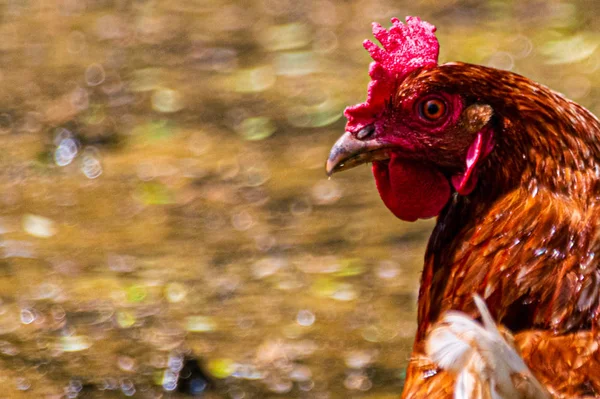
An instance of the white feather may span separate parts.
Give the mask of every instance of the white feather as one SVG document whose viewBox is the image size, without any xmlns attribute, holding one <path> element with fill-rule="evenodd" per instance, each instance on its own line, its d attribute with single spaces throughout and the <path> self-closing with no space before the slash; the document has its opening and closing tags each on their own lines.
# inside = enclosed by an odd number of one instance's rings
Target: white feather
<svg viewBox="0 0 600 399">
<path fill-rule="evenodd" d="M 456 385 L 455 383 L 454 399 L 470 399 L 476 390 L 476 382 L 474 376 L 468 373 L 460 373 L 457 378 Z"/>
<path fill-rule="evenodd" d="M 466 363 L 471 355 L 471 346 L 466 342 L 458 338 L 454 332 L 449 329 L 434 329 L 431 333 L 427 342 L 428 346 L 427 351 L 432 360 L 442 368 L 450 371 L 457 372 L 466 366 Z"/>
<path fill-rule="evenodd" d="M 426 353 L 440 368 L 449 371 L 457 376 L 454 394 L 454 399 L 484 399 L 533 398 L 537 399 L 549 398 L 548 393 L 535 378 L 515 349 L 508 344 L 497 327 L 483 299 L 475 294 L 474 301 L 482 317 L 483 325 L 479 324 L 464 313 L 455 311 L 447 312 L 431 331 L 426 339 Z M 524 375 L 529 383 L 527 389 L 516 389 L 512 377 L 517 374 Z"/>
</svg>

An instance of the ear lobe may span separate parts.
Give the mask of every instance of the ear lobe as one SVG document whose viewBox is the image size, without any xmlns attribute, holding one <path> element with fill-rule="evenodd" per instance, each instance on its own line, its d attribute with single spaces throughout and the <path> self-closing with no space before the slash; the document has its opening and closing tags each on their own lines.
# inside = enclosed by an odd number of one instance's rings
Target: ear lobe
<svg viewBox="0 0 600 399">
<path fill-rule="evenodd" d="M 492 130 L 488 125 L 478 132 L 473 142 L 469 147 L 466 158 L 466 167 L 464 172 L 453 176 L 451 178 L 452 183 L 457 192 L 462 195 L 467 195 L 471 193 L 475 187 L 477 182 L 477 175 L 476 171 L 477 165 L 492 151 L 494 144 Z"/>
</svg>

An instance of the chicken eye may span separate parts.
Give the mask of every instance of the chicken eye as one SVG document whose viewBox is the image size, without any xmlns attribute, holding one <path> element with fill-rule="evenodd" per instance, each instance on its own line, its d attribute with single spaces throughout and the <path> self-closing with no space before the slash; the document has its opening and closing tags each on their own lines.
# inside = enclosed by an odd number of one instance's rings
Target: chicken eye
<svg viewBox="0 0 600 399">
<path fill-rule="evenodd" d="M 422 102 L 420 109 L 421 116 L 430 121 L 434 121 L 440 118 L 445 115 L 446 111 L 446 104 L 440 99 L 429 99 L 429 100 Z"/>
</svg>

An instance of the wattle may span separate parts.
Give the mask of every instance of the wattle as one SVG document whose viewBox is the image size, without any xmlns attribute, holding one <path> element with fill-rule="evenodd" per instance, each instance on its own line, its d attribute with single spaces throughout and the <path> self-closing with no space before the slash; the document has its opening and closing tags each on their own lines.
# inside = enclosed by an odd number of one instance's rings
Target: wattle
<svg viewBox="0 0 600 399">
<path fill-rule="evenodd" d="M 372 169 L 380 196 L 385 204 L 396 217 L 406 221 L 413 221 L 437 216 L 448 201 L 451 194 L 450 185 L 447 178 L 442 173 L 432 166 L 424 163 L 402 159 L 392 153 L 391 160 L 382 162 L 378 161 L 373 163 Z"/>
</svg>

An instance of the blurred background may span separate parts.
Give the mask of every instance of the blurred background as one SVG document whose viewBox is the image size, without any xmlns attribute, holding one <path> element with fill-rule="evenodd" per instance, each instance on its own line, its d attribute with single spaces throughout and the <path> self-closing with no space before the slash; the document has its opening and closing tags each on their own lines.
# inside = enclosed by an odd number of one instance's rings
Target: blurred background
<svg viewBox="0 0 600 399">
<path fill-rule="evenodd" d="M 387 27 L 392 16 L 418 15 L 437 26 L 442 62 L 460 60 L 516 71 L 554 88 L 599 114 L 600 5 L 597 1 L 325 0 L 179 1 L 109 0 L 5 0 L 0 3 L 0 383 L 5 398 L 141 397 L 146 398 L 200 396 L 211 398 L 396 398 L 400 394 L 416 323 L 415 307 L 424 247 L 434 221 L 403 223 L 393 217 L 380 202 L 367 166 L 326 179 L 323 166 L 330 147 L 344 129 L 343 107 L 365 100 L 370 58 L 360 43 L 371 36 L 370 23 L 377 20 Z"/>
</svg>

